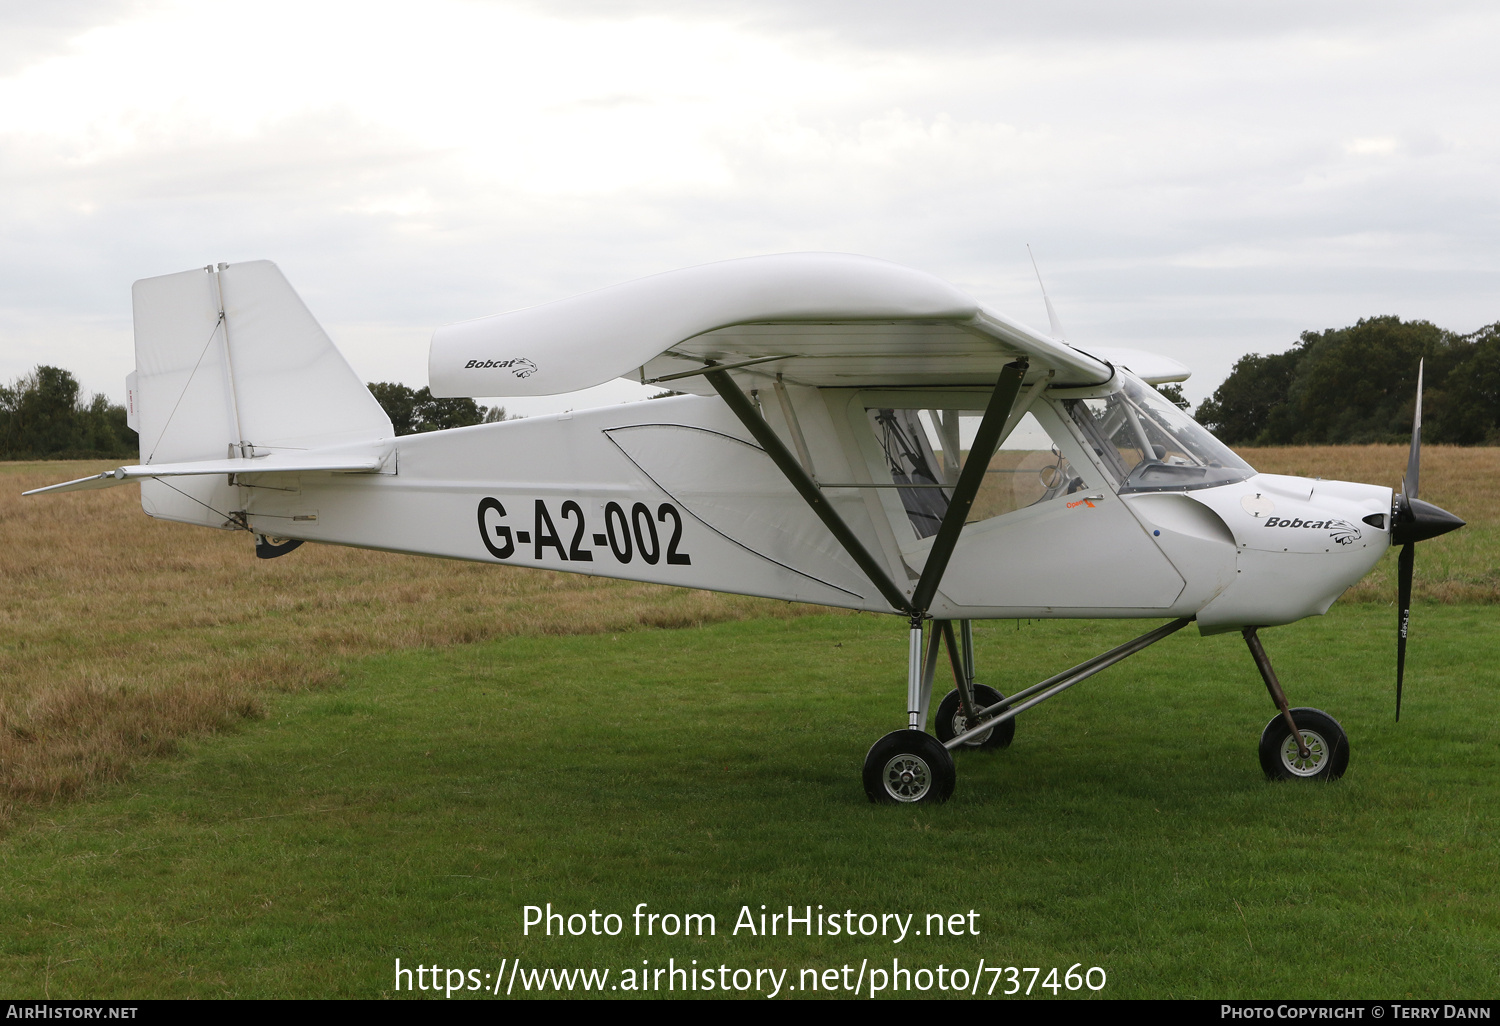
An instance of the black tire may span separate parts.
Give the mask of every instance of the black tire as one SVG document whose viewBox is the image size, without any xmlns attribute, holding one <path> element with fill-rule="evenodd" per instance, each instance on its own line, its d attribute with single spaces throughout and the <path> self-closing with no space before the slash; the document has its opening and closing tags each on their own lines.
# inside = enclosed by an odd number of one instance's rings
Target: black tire
<svg viewBox="0 0 1500 1026">
<path fill-rule="evenodd" d="M 1305 761 L 1301 759 L 1294 740 L 1281 715 L 1275 716 L 1264 729 L 1259 747 L 1259 760 L 1268 780 L 1276 781 L 1292 779 L 1332 781 L 1342 776 L 1347 767 L 1350 753 L 1347 736 L 1338 722 L 1326 713 L 1312 708 L 1295 708 L 1290 710 L 1293 719 L 1312 752 L 1311 758 Z"/>
<path fill-rule="evenodd" d="M 939 705 L 934 722 L 934 730 L 939 741 L 945 743 L 967 729 L 967 719 L 962 712 L 959 694 L 956 688 L 946 696 Z M 966 750 L 1006 748 L 1012 743 L 1015 732 L 1015 720 L 1011 719 L 985 733 L 963 743 L 960 747 Z M 974 684 L 974 700 L 980 709 L 1002 702 L 1005 696 L 987 685 Z"/>
<path fill-rule="evenodd" d="M 954 763 L 948 750 L 932 736 L 920 731 L 907 729 L 893 732 L 879 739 L 866 754 L 863 771 L 863 785 L 870 801 L 879 804 L 944 803 L 952 794 L 956 779 Z"/>
</svg>

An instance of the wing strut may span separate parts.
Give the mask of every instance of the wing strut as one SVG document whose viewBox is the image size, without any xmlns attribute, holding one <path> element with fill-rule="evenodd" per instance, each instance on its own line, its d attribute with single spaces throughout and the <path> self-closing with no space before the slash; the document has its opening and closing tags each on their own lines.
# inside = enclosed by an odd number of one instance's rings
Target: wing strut
<svg viewBox="0 0 1500 1026">
<path fill-rule="evenodd" d="M 755 409 L 743 392 L 723 369 L 710 369 L 703 374 L 764 450 L 894 609 L 916 616 L 916 612 L 886 571 L 846 524 L 799 462 Z"/>
<path fill-rule="evenodd" d="M 1040 704 L 1073 686 L 1187 626 L 1193 621 L 1190 616 L 1173 621 L 1014 694 L 978 712 L 979 722 L 970 720 L 967 730 L 942 743 L 949 750 L 957 748 L 966 741 Z"/>
<path fill-rule="evenodd" d="M 1006 365 L 996 385 L 963 465 L 941 524 L 932 544 L 911 601 L 914 612 L 925 613 L 932 601 L 988 467 L 989 462 L 998 444 L 1026 372 L 1028 364 L 1023 360 Z"/>
<path fill-rule="evenodd" d="M 921 624 L 949 562 L 994 451 L 1000 441 L 1028 367 L 1025 359 L 1006 364 L 988 403 L 911 599 L 907 600 L 889 575 L 833 508 L 817 484 L 761 416 L 722 366 L 704 371 L 704 376 L 893 608 L 912 617 L 912 630 L 919 635 Z"/>
</svg>

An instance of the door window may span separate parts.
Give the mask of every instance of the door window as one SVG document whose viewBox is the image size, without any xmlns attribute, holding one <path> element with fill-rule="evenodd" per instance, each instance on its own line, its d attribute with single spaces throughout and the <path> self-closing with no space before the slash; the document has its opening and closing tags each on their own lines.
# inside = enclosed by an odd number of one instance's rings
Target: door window
<svg viewBox="0 0 1500 1026">
<path fill-rule="evenodd" d="M 866 410 L 886 466 L 916 536 L 920 539 L 936 534 L 951 498 L 952 490 L 969 456 L 982 416 L 982 411 L 922 408 L 880 407 Z M 966 522 L 972 524 L 1083 489 L 1084 483 L 1033 414 L 1026 413 L 987 461 L 984 477 Z"/>
</svg>

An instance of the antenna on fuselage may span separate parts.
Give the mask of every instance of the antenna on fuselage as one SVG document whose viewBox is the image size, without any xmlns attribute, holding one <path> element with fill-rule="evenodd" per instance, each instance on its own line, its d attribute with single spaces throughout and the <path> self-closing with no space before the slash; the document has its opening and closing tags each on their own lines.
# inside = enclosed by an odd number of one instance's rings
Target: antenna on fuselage
<svg viewBox="0 0 1500 1026">
<path fill-rule="evenodd" d="M 1049 321 L 1049 333 L 1059 341 L 1066 341 L 1065 333 L 1055 310 L 1047 293 L 1033 253 L 1028 242 L 1026 247 L 1041 289 Z"/>
</svg>

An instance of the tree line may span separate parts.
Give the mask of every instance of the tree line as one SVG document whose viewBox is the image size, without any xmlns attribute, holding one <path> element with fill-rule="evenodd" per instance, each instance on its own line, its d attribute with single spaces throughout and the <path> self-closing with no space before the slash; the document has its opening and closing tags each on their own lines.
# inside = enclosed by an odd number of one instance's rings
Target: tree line
<svg viewBox="0 0 1500 1026">
<path fill-rule="evenodd" d="M 127 425 L 126 409 L 99 393 L 84 401 L 78 380 L 67 370 L 41 364 L 9 385 L 0 385 L 0 460 L 73 459 L 139 459 L 138 434 Z M 505 407 L 484 407 L 469 398 L 435 398 L 426 386 L 416 391 L 400 383 L 378 382 L 367 385 L 391 420 L 397 436 L 507 420 Z"/>
<path fill-rule="evenodd" d="M 137 433 L 127 426 L 124 406 L 110 403 L 107 397 L 97 393 L 86 402 L 81 399 L 80 385 L 69 371 L 41 364 L 8 386 L 0 384 L 0 460 L 136 458 L 138 450 Z"/>
<path fill-rule="evenodd" d="M 1426 321 L 1384 316 L 1361 320 L 1351 327 L 1303 333 L 1298 343 L 1284 353 L 1241 357 L 1226 380 L 1197 409 L 1195 417 L 1229 445 L 1405 443 L 1411 436 L 1419 361 L 1424 361 L 1423 441 L 1463 445 L 1500 445 L 1500 322 L 1464 336 L 1444 330 Z"/>
<path fill-rule="evenodd" d="M 367 386 L 387 414 L 398 436 L 514 419 L 508 416 L 503 406 L 483 407 L 470 398 L 435 398 L 427 385 L 416 391 L 401 383 L 373 382 Z"/>
</svg>

